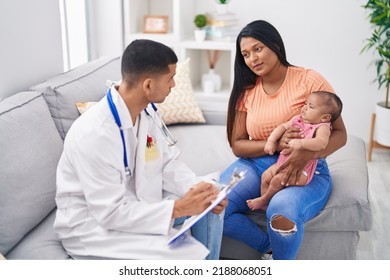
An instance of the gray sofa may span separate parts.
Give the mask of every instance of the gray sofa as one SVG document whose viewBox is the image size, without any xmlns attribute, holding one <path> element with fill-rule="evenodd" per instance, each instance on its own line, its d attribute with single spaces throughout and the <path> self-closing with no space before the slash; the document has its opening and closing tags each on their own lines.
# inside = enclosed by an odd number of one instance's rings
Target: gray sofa
<svg viewBox="0 0 390 280">
<path fill-rule="evenodd" d="M 63 148 L 63 140 L 71 124 L 79 115 L 75 106 L 75 102 L 99 101 L 105 94 L 105 83 L 106 79 L 117 80 L 120 74 L 118 58 L 107 58 L 94 61 L 63 74 L 31 87 L 29 91 L 18 93 L 0 102 L 0 252 L 8 259 L 65 259 L 69 258 L 52 229 L 55 213 L 55 178 L 56 166 Z M 334 183 L 333 193 L 323 211 L 306 225 L 304 239 L 298 257 L 300 259 L 354 259 L 359 238 L 359 232 L 371 229 L 371 212 L 368 189 L 368 177 L 367 173 L 364 142 L 357 137 L 349 136 L 347 145 L 328 159 Z M 170 126 L 172 133 L 178 140 L 182 160 L 198 174 L 203 175 L 226 168 L 235 158 L 227 144 L 224 122 L 226 116 L 210 111 L 203 111 L 207 124 L 180 124 Z M 260 258 L 259 253 L 236 241 L 224 237 L 222 246 L 221 257 L 227 259 L 253 259 Z M 264 212 L 253 212 L 247 214 L 264 228 Z"/>
</svg>

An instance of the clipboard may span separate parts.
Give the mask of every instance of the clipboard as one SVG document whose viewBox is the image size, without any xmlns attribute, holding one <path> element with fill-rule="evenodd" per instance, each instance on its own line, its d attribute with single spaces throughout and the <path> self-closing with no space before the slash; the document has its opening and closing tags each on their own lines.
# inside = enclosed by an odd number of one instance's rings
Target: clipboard
<svg viewBox="0 0 390 280">
<path fill-rule="evenodd" d="M 170 236 L 168 240 L 167 245 L 172 245 L 176 241 L 180 239 L 193 225 L 207 214 L 225 198 L 237 184 L 239 182 L 244 179 L 246 171 L 238 172 L 234 171 L 230 181 L 227 185 L 216 183 L 216 186 L 221 190 L 216 198 L 203 212 L 199 214 L 186 219 L 182 226 L 180 230 L 171 236 Z"/>
</svg>

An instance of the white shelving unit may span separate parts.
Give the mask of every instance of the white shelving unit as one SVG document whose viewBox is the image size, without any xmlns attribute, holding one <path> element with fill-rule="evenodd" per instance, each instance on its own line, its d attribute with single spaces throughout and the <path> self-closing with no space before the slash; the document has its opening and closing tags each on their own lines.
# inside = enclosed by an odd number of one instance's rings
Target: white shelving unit
<svg viewBox="0 0 390 280">
<path fill-rule="evenodd" d="M 124 0 L 125 38 L 127 44 L 136 39 L 149 39 L 161 42 L 173 48 L 178 55 L 179 61 L 184 61 L 188 56 L 190 59 L 190 75 L 196 98 L 200 106 L 203 110 L 226 111 L 229 97 L 233 82 L 233 72 L 235 53 L 235 42 L 227 42 L 206 40 L 202 42 L 195 41 L 193 36 L 195 28 L 193 21 L 197 11 L 197 0 Z M 215 67 L 215 72 L 221 76 L 222 80 L 222 91 L 209 94 L 204 93 L 201 88 L 201 76 L 209 70 L 207 56 L 207 50 L 216 51 L 220 51 L 219 59 Z M 143 33 L 143 23 L 144 15 L 161 15 L 168 16 L 168 32 L 164 34 L 157 34 Z M 213 2 L 209 0 L 210 4 L 210 11 L 213 10 Z M 201 14 L 208 11 L 200 11 Z"/>
</svg>

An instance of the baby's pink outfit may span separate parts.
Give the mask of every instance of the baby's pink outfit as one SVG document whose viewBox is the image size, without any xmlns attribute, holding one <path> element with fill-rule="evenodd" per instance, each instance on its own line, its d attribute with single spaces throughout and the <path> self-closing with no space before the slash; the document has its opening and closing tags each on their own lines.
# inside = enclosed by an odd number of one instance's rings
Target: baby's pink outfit
<svg viewBox="0 0 390 280">
<path fill-rule="evenodd" d="M 292 121 L 292 127 L 299 127 L 304 135 L 304 139 L 309 139 L 313 137 L 314 133 L 319 126 L 325 125 L 329 127 L 331 130 L 331 126 L 329 122 L 325 123 L 321 123 L 315 124 L 304 123 L 301 115 L 294 117 Z M 316 167 L 318 160 L 319 159 L 315 159 L 310 161 L 304 169 L 305 175 L 307 175 L 307 180 L 306 184 L 308 184 L 311 180 L 313 178 Z M 290 155 L 285 155 L 281 153 L 280 154 L 277 161 L 278 166 L 279 166 L 285 162 L 289 156 Z"/>
</svg>

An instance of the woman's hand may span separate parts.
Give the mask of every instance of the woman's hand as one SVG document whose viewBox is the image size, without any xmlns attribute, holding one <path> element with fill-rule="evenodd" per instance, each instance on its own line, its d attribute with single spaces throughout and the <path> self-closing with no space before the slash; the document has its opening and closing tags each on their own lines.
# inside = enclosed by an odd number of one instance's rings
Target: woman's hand
<svg viewBox="0 0 390 280">
<path fill-rule="evenodd" d="M 286 130 L 282 137 L 280 138 L 277 151 L 281 152 L 280 151 L 289 147 L 288 144 L 292 139 L 300 139 L 304 138 L 304 136 L 301 132 L 300 128 L 296 127 L 290 127 L 290 128 Z"/>
<path fill-rule="evenodd" d="M 276 173 L 283 171 L 282 185 L 287 186 L 293 185 L 297 185 L 304 169 L 310 160 L 317 158 L 320 152 L 315 152 L 302 149 L 297 150 L 292 150 L 287 160 L 281 165 L 280 165 L 276 171 Z"/>
</svg>

